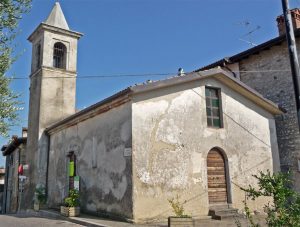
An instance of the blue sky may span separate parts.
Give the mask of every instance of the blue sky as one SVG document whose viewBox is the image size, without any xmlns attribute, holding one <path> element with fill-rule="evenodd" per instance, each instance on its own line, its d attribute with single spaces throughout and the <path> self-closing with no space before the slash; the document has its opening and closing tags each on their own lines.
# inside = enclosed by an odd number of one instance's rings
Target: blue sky
<svg viewBox="0 0 300 227">
<path fill-rule="evenodd" d="M 276 17 L 282 13 L 281 0 L 213 0 L 207 1 L 199 0 L 61 0 L 60 3 L 70 28 L 75 31 L 81 32 L 85 35 L 80 39 L 78 49 L 78 76 L 94 76 L 128 74 L 176 73 L 178 68 L 182 67 L 186 72 L 194 70 L 221 58 L 235 54 L 251 47 L 248 43 L 239 39 L 259 44 L 277 36 Z M 41 22 L 45 21 L 56 0 L 33 0 L 31 12 L 23 17 L 20 23 L 20 34 L 16 40 L 16 53 L 21 55 L 7 74 L 9 76 L 22 77 L 27 79 L 12 81 L 11 88 L 22 95 L 21 100 L 24 104 L 24 110 L 20 112 L 21 121 L 19 126 L 13 128 L 10 134 L 20 135 L 22 126 L 27 126 L 28 101 L 29 97 L 29 80 L 31 60 L 31 45 L 26 39 Z M 167 76 L 151 76 L 77 79 L 77 90 L 76 103 L 78 110 L 86 107 L 130 85 L 151 79 L 156 80 Z M 300 0 L 290 0 L 290 8 L 300 7 Z M 251 37 L 243 35 L 259 26 L 260 28 L 253 33 Z M 6 144 L 7 139 L 0 138 L 0 145 Z M 0 165 L 4 163 L 1 156 Z M 251 23 L 246 26 L 244 22 Z"/>
</svg>

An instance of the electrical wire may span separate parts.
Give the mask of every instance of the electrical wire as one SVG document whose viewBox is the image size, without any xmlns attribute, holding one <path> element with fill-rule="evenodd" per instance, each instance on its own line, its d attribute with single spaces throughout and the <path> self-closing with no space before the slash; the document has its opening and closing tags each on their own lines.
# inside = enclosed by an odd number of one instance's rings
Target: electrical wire
<svg viewBox="0 0 300 227">
<path fill-rule="evenodd" d="M 144 74 L 122 74 L 108 75 L 88 76 L 83 76 L 73 77 L 75 76 L 69 77 L 42 77 L 45 78 L 70 78 L 75 79 L 73 78 L 80 79 L 84 79 L 103 78 L 108 78 L 127 77 L 136 77 L 155 76 L 156 76 L 178 75 L 174 73 L 146 73 Z M 227 112 L 222 111 L 223 114 L 233 122 L 255 138 L 265 145 L 269 147 L 271 147 L 269 144 L 262 140 L 248 129 L 235 120 L 235 119 L 226 113 Z M 255 70 L 251 70 L 249 71 L 237 71 L 240 72 L 247 72 L 254 73 L 261 72 L 259 73 L 266 72 L 290 72 L 290 70 L 258 70 L 260 71 Z M 13 77 L 12 80 L 18 80 L 29 79 L 31 78 L 19 77 Z M 192 91 L 204 100 L 207 100 L 203 96 L 193 89 L 191 89 Z M 186 73 L 184 74 L 188 74 L 190 73 Z"/>
<path fill-rule="evenodd" d="M 81 76 L 75 76 L 77 77 L 71 76 L 61 76 L 53 77 L 55 76 L 41 77 L 44 79 L 65 78 L 69 78 L 72 79 L 76 78 L 77 79 L 88 79 L 107 78 L 111 78 L 130 77 L 140 77 L 159 76 L 164 76 L 177 75 L 177 73 L 145 73 L 143 74 L 116 74 L 108 75 L 110 74 L 104 75 L 97 75 L 91 76 L 93 75 Z M 241 70 L 239 71 L 231 71 L 234 73 L 265 73 L 284 72 L 291 72 L 291 70 Z M 8 78 L 10 80 L 27 80 L 31 79 L 28 77 L 16 77 L 10 76 L 12 77 L 5 77 Z M 184 74 L 188 74 L 193 72 L 187 72 Z"/>
<path fill-rule="evenodd" d="M 80 79 L 85 79 L 104 78 L 111 78 L 130 77 L 139 77 L 158 76 L 163 76 L 174 75 L 178 75 L 175 73 L 147 73 L 145 74 L 119 74 L 107 75 L 83 76 L 47 76 L 41 78 L 45 79 L 49 79 L 62 78 L 66 78 L 75 79 L 73 78 Z M 29 77 L 5 77 L 8 78 L 10 80 L 27 80 L 31 78 Z"/>
</svg>

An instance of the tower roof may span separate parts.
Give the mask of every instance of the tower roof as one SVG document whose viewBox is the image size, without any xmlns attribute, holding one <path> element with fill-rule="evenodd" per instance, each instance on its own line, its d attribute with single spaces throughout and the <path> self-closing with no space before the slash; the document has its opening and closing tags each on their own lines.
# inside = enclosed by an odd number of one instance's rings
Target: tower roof
<svg viewBox="0 0 300 227">
<path fill-rule="evenodd" d="M 64 29 L 69 30 L 69 27 L 66 20 L 60 5 L 59 2 L 56 2 L 53 8 L 46 21 L 45 20 L 45 24 L 51 25 L 57 27 Z"/>
</svg>

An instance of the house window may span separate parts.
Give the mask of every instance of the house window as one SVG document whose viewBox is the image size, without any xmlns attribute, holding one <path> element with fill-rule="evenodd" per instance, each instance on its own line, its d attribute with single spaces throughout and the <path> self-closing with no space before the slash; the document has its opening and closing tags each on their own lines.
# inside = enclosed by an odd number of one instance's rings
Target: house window
<svg viewBox="0 0 300 227">
<path fill-rule="evenodd" d="M 66 55 L 67 55 L 66 51 L 66 47 L 63 43 L 59 42 L 54 44 L 53 61 L 53 67 L 58 68 L 66 69 Z"/>
<path fill-rule="evenodd" d="M 219 128 L 223 127 L 222 123 L 222 117 L 221 112 L 222 114 L 221 107 L 221 97 L 220 93 L 221 93 L 219 88 L 205 87 L 206 103 L 207 123 L 208 126 L 210 127 Z"/>
</svg>

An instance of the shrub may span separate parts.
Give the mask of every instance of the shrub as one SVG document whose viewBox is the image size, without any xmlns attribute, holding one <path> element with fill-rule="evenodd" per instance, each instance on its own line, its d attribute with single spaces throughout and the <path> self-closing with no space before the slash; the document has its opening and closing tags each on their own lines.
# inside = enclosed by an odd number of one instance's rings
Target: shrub
<svg viewBox="0 0 300 227">
<path fill-rule="evenodd" d="M 190 217 L 190 215 L 185 214 L 184 208 L 183 206 L 183 202 L 182 204 L 179 200 L 179 196 L 177 194 L 176 198 L 168 199 L 168 201 L 171 206 L 176 217 Z M 185 202 L 186 202 L 185 200 L 184 204 Z"/>
<path fill-rule="evenodd" d="M 45 187 L 41 186 L 35 189 L 35 191 L 36 197 L 39 203 L 41 204 L 45 204 L 47 199 L 45 189 Z"/>
<path fill-rule="evenodd" d="M 291 186 L 292 182 L 290 173 L 281 173 L 271 174 L 269 170 L 266 173 L 260 172 L 259 175 L 253 175 L 258 181 L 259 189 L 256 189 L 250 185 L 248 189 L 240 188 L 247 193 L 247 197 L 253 200 L 259 197 L 264 196 L 269 196 L 273 197 L 273 203 L 271 204 L 269 203 L 265 205 L 264 210 L 267 215 L 266 221 L 269 226 L 279 227 L 283 226 L 290 227 L 295 227 L 300 226 L 300 194 L 292 190 Z M 249 210 L 245 200 L 245 209 L 249 214 Z M 253 223 L 252 227 L 253 226 L 257 226 L 259 225 Z"/>
<path fill-rule="evenodd" d="M 79 200 L 79 194 L 78 190 L 72 189 L 69 192 L 69 196 L 64 199 L 64 203 L 66 207 L 78 207 L 80 205 Z"/>
</svg>

